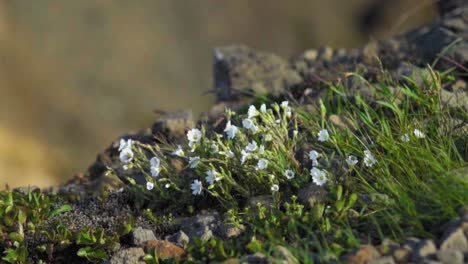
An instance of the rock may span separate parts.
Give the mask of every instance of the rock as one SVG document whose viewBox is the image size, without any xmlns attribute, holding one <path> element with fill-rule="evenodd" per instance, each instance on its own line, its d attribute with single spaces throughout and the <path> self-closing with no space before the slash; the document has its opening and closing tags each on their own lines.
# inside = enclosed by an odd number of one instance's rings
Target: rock
<svg viewBox="0 0 468 264">
<path fill-rule="evenodd" d="M 422 88 L 425 87 L 425 83 L 429 84 L 433 81 L 432 80 L 431 74 L 429 70 L 420 68 L 414 65 L 405 62 L 401 62 L 397 69 L 395 73 L 395 79 L 401 82 L 406 83 L 408 82 L 406 78 L 411 78 L 417 86 Z"/>
<path fill-rule="evenodd" d="M 252 89 L 255 94 L 270 94 L 274 96 L 278 96 L 283 93 L 285 89 L 301 82 L 303 80 L 298 73 L 294 71 L 287 61 L 275 55 L 268 53 L 254 50 L 242 45 L 231 46 L 215 48 L 214 55 L 214 88 L 216 95 L 217 101 L 227 101 L 236 100 L 242 92 L 248 89 Z"/>
<path fill-rule="evenodd" d="M 142 260 L 145 254 L 145 253 L 142 248 L 136 247 L 132 247 L 134 248 L 129 248 L 123 249 L 119 251 L 115 254 L 112 257 L 107 263 L 112 264 L 145 264 L 146 262 Z"/>
<path fill-rule="evenodd" d="M 142 246 L 144 243 L 145 242 L 149 240 L 156 240 L 156 238 L 152 230 L 146 229 L 140 228 L 142 227 L 136 227 L 138 228 L 134 228 L 131 232 L 131 241 L 132 245 L 137 246 Z"/>
<path fill-rule="evenodd" d="M 218 229 L 218 234 L 219 232 L 220 236 L 226 239 L 239 236 L 245 229 L 245 225 L 244 227 L 243 225 L 237 226 L 231 223 L 222 223 Z"/>
<path fill-rule="evenodd" d="M 186 253 L 184 249 L 168 241 L 162 240 L 149 240 L 144 243 L 144 247 L 146 252 L 149 253 L 156 251 L 157 256 L 162 259 L 164 259 L 173 258 L 177 260 L 181 260 L 185 258 L 187 254 Z"/>
<path fill-rule="evenodd" d="M 452 228 L 447 231 L 446 232 L 443 237 L 440 243 L 440 250 L 457 250 L 466 251 L 468 248 L 468 242 L 466 237 L 465 236 L 463 229 L 458 227 L 459 228 Z"/>
<path fill-rule="evenodd" d="M 229 258 L 219 264 L 239 264 L 241 263 L 240 260 L 241 259 L 235 258 Z"/>
<path fill-rule="evenodd" d="M 159 117 L 152 127 L 152 134 L 159 136 L 162 136 L 166 139 L 171 141 L 184 140 L 186 132 L 191 129 L 195 127 L 195 123 L 193 115 L 191 111 L 178 111 L 174 112 L 168 112 Z"/>
<path fill-rule="evenodd" d="M 190 241 L 190 239 L 187 234 L 180 230 L 179 231 L 171 236 L 170 236 L 166 239 L 184 248 Z"/>
<path fill-rule="evenodd" d="M 318 51 L 314 49 L 310 49 L 310 50 L 305 51 L 302 55 L 303 58 L 309 61 L 315 61 L 318 57 Z"/>
<path fill-rule="evenodd" d="M 371 245 L 362 245 L 361 247 L 354 252 L 345 256 L 344 259 L 345 263 L 352 264 L 364 264 L 376 259 L 380 257 L 380 255 L 376 248 Z"/>
<path fill-rule="evenodd" d="M 453 250 L 441 250 L 436 253 L 436 255 L 438 260 L 445 264 L 463 264 L 464 260 L 464 256 L 462 252 L 461 251 Z"/>
<path fill-rule="evenodd" d="M 240 259 L 241 264 L 242 263 L 255 264 L 269 264 L 270 262 L 266 256 L 264 254 L 257 252 L 257 253 L 249 255 L 242 256 Z"/>
<path fill-rule="evenodd" d="M 411 256 L 411 250 L 403 247 L 395 250 L 392 255 L 396 262 L 399 263 L 407 263 L 409 260 Z"/>
<path fill-rule="evenodd" d="M 450 91 L 453 92 L 457 93 L 458 92 L 465 91 L 467 87 L 467 83 L 464 81 L 460 79 L 458 80 L 456 80 L 450 87 Z"/>
<path fill-rule="evenodd" d="M 377 248 L 380 254 L 383 255 L 392 254 L 395 250 L 399 248 L 399 245 L 395 242 L 389 239 L 384 239 L 381 244 Z"/>
<path fill-rule="evenodd" d="M 452 108 L 461 108 L 465 110 L 466 111 L 468 111 L 468 93 L 466 92 L 451 92 L 444 89 L 440 90 L 440 101 L 442 105 L 444 105 L 448 106 Z"/>
<path fill-rule="evenodd" d="M 275 246 L 273 250 L 272 255 L 275 259 L 275 261 L 273 262 L 277 263 L 276 260 L 278 260 L 286 264 L 295 264 L 300 262 L 294 256 L 286 247 L 280 246 Z"/>
<path fill-rule="evenodd" d="M 310 183 L 308 186 L 303 188 L 299 190 L 297 196 L 300 203 L 306 206 L 310 206 L 311 207 L 317 203 L 319 202 L 323 202 L 325 199 L 328 193 L 324 188 L 313 183 Z"/>
<path fill-rule="evenodd" d="M 416 245 L 412 255 L 412 260 L 415 261 L 421 260 L 425 258 L 430 258 L 434 256 L 436 252 L 437 248 L 432 240 L 422 240 Z"/>
<path fill-rule="evenodd" d="M 370 262 L 367 263 L 369 264 L 395 264 L 395 262 L 393 258 L 394 257 L 388 256 L 384 256 L 386 257 L 381 257 L 370 261 Z"/>
<path fill-rule="evenodd" d="M 318 52 L 318 58 L 321 60 L 328 61 L 332 60 L 333 56 L 333 49 L 329 46 L 324 46 L 320 48 Z"/>
<path fill-rule="evenodd" d="M 345 129 L 349 127 L 343 122 L 343 121 L 340 116 L 336 115 L 335 116 L 334 114 L 329 116 L 329 121 L 336 126 L 342 129 Z"/>
<path fill-rule="evenodd" d="M 208 240 L 214 236 L 213 231 L 217 229 L 221 224 L 220 218 L 218 212 L 203 212 L 195 216 L 183 219 L 180 224 L 180 229 L 187 234 L 190 239 L 196 237 L 200 237 L 204 241 Z"/>
</svg>

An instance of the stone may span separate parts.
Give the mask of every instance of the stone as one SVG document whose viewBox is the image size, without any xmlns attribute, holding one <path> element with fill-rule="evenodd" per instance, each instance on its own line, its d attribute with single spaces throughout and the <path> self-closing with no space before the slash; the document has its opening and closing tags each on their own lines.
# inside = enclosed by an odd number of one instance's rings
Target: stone
<svg viewBox="0 0 468 264">
<path fill-rule="evenodd" d="M 248 204 L 248 205 L 254 209 L 257 208 L 257 204 L 259 204 L 265 207 L 270 207 L 273 205 L 274 201 L 273 196 L 271 195 L 262 195 L 260 196 L 256 196 L 249 199 Z"/>
<path fill-rule="evenodd" d="M 286 89 L 302 82 L 302 78 L 291 66 L 287 61 L 273 54 L 254 50 L 242 45 L 232 45 L 234 46 L 219 47 L 214 49 L 214 90 L 216 94 L 217 101 L 235 101 L 248 90 L 253 90 L 253 94 L 270 94 L 274 96 L 278 96 L 283 93 Z"/>
<path fill-rule="evenodd" d="M 394 251 L 399 248 L 399 245 L 395 242 L 389 239 L 384 239 L 380 245 L 377 248 L 380 254 L 385 255 L 393 253 L 393 251 Z"/>
<path fill-rule="evenodd" d="M 221 224 L 220 218 L 218 213 L 213 211 L 214 212 L 208 212 L 204 211 L 192 217 L 182 219 L 180 225 L 180 229 L 187 234 L 190 239 L 197 237 L 201 238 L 204 242 L 208 240 L 214 236 L 213 231 L 217 229 Z"/>
<path fill-rule="evenodd" d="M 273 248 L 272 256 L 276 259 L 274 260 L 279 260 L 286 264 L 294 264 L 299 263 L 299 262 L 295 256 L 285 247 L 281 246 L 278 245 Z"/>
<path fill-rule="evenodd" d="M 136 227 L 138 228 L 133 228 L 133 230 L 131 232 L 131 241 L 132 245 L 137 246 L 142 246 L 144 243 L 145 242 L 149 240 L 156 240 L 156 238 L 152 230 L 146 229 L 140 228 L 142 227 Z"/>
<path fill-rule="evenodd" d="M 461 251 L 453 250 L 439 250 L 436 254 L 438 260 L 445 264 L 463 264 L 464 262 L 464 256 L 462 252 Z"/>
<path fill-rule="evenodd" d="M 318 51 L 314 49 L 309 49 L 311 50 L 306 50 L 302 55 L 303 58 L 310 61 L 315 61 L 318 57 Z"/>
<path fill-rule="evenodd" d="M 119 251 L 111 257 L 111 259 L 106 263 L 113 264 L 145 264 L 146 262 L 142 260 L 145 255 L 145 253 L 143 249 L 138 247 L 131 247 L 133 248 L 129 248 L 123 249 Z"/>
<path fill-rule="evenodd" d="M 371 245 L 362 245 L 362 246 L 352 253 L 347 255 L 344 257 L 345 263 L 352 264 L 364 264 L 376 259 L 380 257 L 379 253 L 375 247 Z"/>
<path fill-rule="evenodd" d="M 386 257 L 381 257 L 370 261 L 370 262 L 367 263 L 369 264 L 395 264 L 395 262 L 392 256 L 384 256 Z"/>
<path fill-rule="evenodd" d="M 168 140 L 174 141 L 178 139 L 181 140 L 185 139 L 185 135 L 187 131 L 195 127 L 195 123 L 193 115 L 191 111 L 181 111 L 169 112 L 162 114 L 152 126 L 152 134 L 158 136 L 162 136 Z"/>
<path fill-rule="evenodd" d="M 436 246 L 432 240 L 421 240 L 415 247 L 412 256 L 412 261 L 417 261 L 425 258 L 429 258 L 434 256 L 437 250 Z"/>
<path fill-rule="evenodd" d="M 395 250 L 392 255 L 396 262 L 399 263 L 407 263 L 409 260 L 411 256 L 411 250 L 403 247 Z"/>
<path fill-rule="evenodd" d="M 462 228 L 451 228 L 445 233 L 440 243 L 440 250 L 457 250 L 466 251 L 468 248 L 468 242 L 466 237 Z"/>
<path fill-rule="evenodd" d="M 329 116 L 329 121 L 336 126 L 341 129 L 345 129 L 349 127 L 343 122 L 343 121 L 340 116 L 334 114 Z"/>
<path fill-rule="evenodd" d="M 240 259 L 241 264 L 242 263 L 255 264 L 268 264 L 270 263 L 268 259 L 264 254 L 257 252 L 257 253 L 249 255 L 242 256 Z"/>
<path fill-rule="evenodd" d="M 452 92 L 442 89 L 440 92 L 440 101 L 442 105 L 444 105 L 448 106 L 452 108 L 461 108 L 465 110 L 466 111 L 468 111 L 468 93 L 466 92 Z"/>
<path fill-rule="evenodd" d="M 186 233 L 185 233 L 181 230 L 179 230 L 179 231 L 171 236 L 170 236 L 166 239 L 184 248 L 190 241 L 190 239 Z"/>
<path fill-rule="evenodd" d="M 308 207 L 312 207 L 314 205 L 319 202 L 323 202 L 325 199 L 328 193 L 324 188 L 313 183 L 310 183 L 308 186 L 303 188 L 299 190 L 297 196 L 300 203 Z"/>
<path fill-rule="evenodd" d="M 228 259 L 227 259 L 220 263 L 221 264 L 241 264 L 240 259 L 236 258 L 230 258 Z"/>
<path fill-rule="evenodd" d="M 149 253 L 153 253 L 151 252 L 156 251 L 157 256 L 162 259 L 166 259 L 173 258 L 177 260 L 181 260 L 185 258 L 187 254 L 185 250 L 182 248 L 168 241 L 164 240 L 149 240 L 144 243 L 144 247 L 146 252 Z"/>
<path fill-rule="evenodd" d="M 245 229 L 245 227 L 246 226 L 242 225 L 237 226 L 231 223 L 222 223 L 219 228 L 218 231 L 219 234 L 220 232 L 220 236 L 226 239 L 227 239 L 239 236 Z"/>
<path fill-rule="evenodd" d="M 318 58 L 321 60 L 328 61 L 332 60 L 333 56 L 333 48 L 332 48 L 329 46 L 324 46 L 320 48 L 318 52 Z"/>
</svg>

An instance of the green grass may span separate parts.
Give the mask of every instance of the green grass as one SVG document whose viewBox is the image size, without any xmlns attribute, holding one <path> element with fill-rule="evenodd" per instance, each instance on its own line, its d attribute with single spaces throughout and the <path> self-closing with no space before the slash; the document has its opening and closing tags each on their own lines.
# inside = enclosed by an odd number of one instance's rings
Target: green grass
<svg viewBox="0 0 468 264">
<path fill-rule="evenodd" d="M 286 246 L 301 263 L 336 259 L 365 243 L 378 243 L 387 237 L 398 242 L 410 236 L 433 238 L 440 236 L 440 226 L 454 218 L 461 207 L 468 205 L 467 154 L 468 138 L 467 131 L 459 128 L 454 120 L 461 120 L 466 126 L 468 114 L 463 108 L 451 109 L 441 103 L 439 96 L 442 83 L 451 78 L 431 71 L 431 77 L 421 88 L 410 79 L 404 85 L 390 80 L 376 84 L 366 83 L 373 93 L 370 99 L 358 94 L 348 94 L 348 89 L 341 84 L 329 86 L 325 95 L 313 106 L 296 105 L 292 102 L 287 106 L 267 102 L 267 111 L 258 111 L 262 103 L 256 104 L 257 114 L 251 119 L 257 128 L 256 132 L 242 127 L 247 114 L 227 110 L 225 117 L 240 129 L 233 139 L 228 139 L 223 127 L 214 129 L 208 124 L 200 128 L 201 139 L 190 145 L 182 145 L 183 154 L 173 155 L 176 145 L 147 145 L 136 142 L 130 147 L 133 157 L 127 165 L 129 170 L 143 174 L 154 187 L 150 190 L 138 185 L 128 186 L 133 192 L 136 205 L 147 211 L 149 220 L 156 222 L 179 215 L 196 214 L 200 209 L 213 208 L 230 216 L 228 221 L 237 226 L 245 226 L 245 231 L 238 237 L 226 240 L 215 239 L 205 242 L 195 239 L 187 247 L 192 256 L 191 262 L 219 261 L 256 252 L 274 256 L 276 245 Z M 298 203 L 297 191 L 313 183 L 310 174 L 313 163 L 307 155 L 312 149 L 319 153 L 317 168 L 326 173 L 327 183 L 320 187 L 327 193 L 325 199 L 317 199 L 305 204 Z M 10 192 L 3 192 L 0 202 L 0 234 L 4 242 L 19 241 L 16 245 L 5 247 L 5 261 L 13 250 L 25 260 L 24 252 L 20 251 L 21 240 L 8 225 L 11 213 L 9 198 Z M 78 255 L 91 261 L 103 259 L 105 245 L 97 243 L 104 234 L 98 230 L 85 230 L 77 234 L 69 234 L 68 240 L 76 245 L 85 234 L 89 243 L 82 244 Z M 38 218 L 28 213 L 25 221 L 21 209 L 15 209 L 13 221 L 36 223 L 51 214 L 50 208 Z M 248 199 L 261 195 L 271 195 L 274 203 L 250 205 Z M 152 157 L 159 157 L 158 175 L 154 178 L 150 169 Z M 197 179 L 204 185 L 200 193 L 192 194 L 191 184 Z M 324 128 L 329 132 L 329 140 L 320 143 L 317 134 Z M 242 162 L 248 143 L 256 142 L 256 149 Z M 376 162 L 371 166 L 365 165 L 365 151 L 371 152 Z M 358 164 L 351 166 L 345 163 L 350 154 L 358 158 Z M 157 254 L 148 254 L 145 259 L 149 263 L 159 263 Z M 209 170 L 216 170 L 212 185 L 205 179 Z M 197 167 L 190 165 L 189 157 L 200 157 Z M 288 179 L 284 173 L 288 169 L 295 173 L 294 179 Z M 268 161 L 268 167 L 259 166 L 260 158 Z M 26 212 L 34 212 L 37 208 L 26 205 Z M 421 131 L 425 137 L 418 137 L 414 129 Z M 232 152 L 232 158 L 227 155 L 228 151 Z M 262 145 L 265 151 L 258 151 Z"/>
</svg>

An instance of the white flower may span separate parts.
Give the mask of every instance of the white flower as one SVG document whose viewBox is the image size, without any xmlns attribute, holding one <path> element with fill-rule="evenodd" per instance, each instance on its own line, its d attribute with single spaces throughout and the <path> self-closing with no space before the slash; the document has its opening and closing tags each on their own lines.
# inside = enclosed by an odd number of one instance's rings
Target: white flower
<svg viewBox="0 0 468 264">
<path fill-rule="evenodd" d="M 276 125 L 277 124 L 280 124 L 282 122 L 280 121 L 282 120 L 279 119 L 275 120 Z"/>
<path fill-rule="evenodd" d="M 124 149 L 128 148 L 132 149 L 131 148 L 133 144 L 133 140 L 132 139 L 128 139 L 126 142 L 123 138 L 122 140 L 121 138 L 119 148 L 118 150 L 121 151 Z"/>
<path fill-rule="evenodd" d="M 187 137 L 189 141 L 189 146 L 192 147 L 194 143 L 195 143 L 199 142 L 202 136 L 200 129 L 194 128 L 187 132 Z"/>
<path fill-rule="evenodd" d="M 225 155 L 227 156 L 225 157 L 232 158 L 235 156 L 234 152 L 233 152 L 230 150 L 228 150 Z"/>
<path fill-rule="evenodd" d="M 266 134 L 263 139 L 265 142 L 268 142 L 273 140 L 273 138 L 271 134 Z"/>
<path fill-rule="evenodd" d="M 400 137 L 400 139 L 401 141 L 406 143 L 407 142 L 411 141 L 410 140 L 410 138 L 408 134 L 406 133 L 404 134 Z"/>
<path fill-rule="evenodd" d="M 376 162 L 376 160 L 374 156 L 370 151 L 366 150 L 364 152 L 365 155 L 364 160 L 364 164 L 368 167 L 372 167 Z"/>
<path fill-rule="evenodd" d="M 216 170 L 212 169 L 205 172 L 206 176 L 205 178 L 207 182 L 211 185 L 214 184 L 215 181 L 217 181 L 221 180 L 221 177 L 219 177 L 219 173 Z"/>
<path fill-rule="evenodd" d="M 248 110 L 248 118 L 250 119 L 258 115 L 258 111 L 256 109 L 254 105 L 251 105 Z"/>
<path fill-rule="evenodd" d="M 241 164 L 244 164 L 246 160 L 247 160 L 250 155 L 250 153 L 245 151 L 246 150 L 242 150 L 241 152 L 241 156 L 242 154 L 240 161 L 241 159 Z"/>
<path fill-rule="evenodd" d="M 268 160 L 261 158 L 262 159 L 258 159 L 260 160 L 258 161 L 256 169 L 259 170 L 263 170 L 267 168 L 268 166 Z"/>
<path fill-rule="evenodd" d="M 310 174 L 314 183 L 320 186 L 324 185 L 327 181 L 326 173 L 322 170 L 318 169 L 315 167 L 313 167 L 310 172 Z"/>
<path fill-rule="evenodd" d="M 279 186 L 276 184 L 275 184 L 271 186 L 271 191 L 276 192 L 280 191 L 279 190 Z"/>
<path fill-rule="evenodd" d="M 243 119 L 242 123 L 244 128 L 248 129 L 252 129 L 250 128 L 255 125 L 254 122 L 250 119 Z"/>
<path fill-rule="evenodd" d="M 293 136 L 296 137 L 297 137 L 298 133 L 298 130 L 293 130 Z"/>
<path fill-rule="evenodd" d="M 313 163 L 312 164 L 313 166 L 317 166 L 318 165 L 318 161 L 317 160 L 320 154 L 317 151 L 313 150 L 309 152 L 309 159 L 312 160 Z"/>
<path fill-rule="evenodd" d="M 159 167 L 152 167 L 154 166 L 150 167 L 150 172 L 152 177 L 158 177 L 160 172 L 160 171 Z"/>
<path fill-rule="evenodd" d="M 417 138 L 421 139 L 426 137 L 425 136 L 424 133 L 417 129 L 414 129 L 414 134 Z"/>
<path fill-rule="evenodd" d="M 288 169 L 286 170 L 285 170 L 284 174 L 288 180 L 290 180 L 294 178 L 295 176 L 295 174 L 293 170 Z"/>
<path fill-rule="evenodd" d="M 194 157 L 189 157 L 189 164 L 190 168 L 196 168 L 200 162 L 200 157 L 198 156 Z"/>
<path fill-rule="evenodd" d="M 147 182 L 146 185 L 147 190 L 152 190 L 154 188 L 154 184 L 151 182 Z"/>
<path fill-rule="evenodd" d="M 165 187 L 167 190 L 170 186 L 170 184 L 168 182 L 166 185 L 165 183 Z"/>
<path fill-rule="evenodd" d="M 267 110 L 265 103 L 264 105 L 263 103 L 260 107 L 260 112 L 265 113 Z"/>
<path fill-rule="evenodd" d="M 203 188 L 202 183 L 202 182 L 198 180 L 194 180 L 192 184 L 191 185 L 192 194 L 195 195 L 200 195 L 201 193 Z"/>
<path fill-rule="evenodd" d="M 184 151 L 182 149 L 181 145 L 178 145 L 176 150 L 172 152 L 172 156 L 173 155 L 181 157 L 184 157 Z"/>
<path fill-rule="evenodd" d="M 352 155 L 349 155 L 351 156 L 347 156 L 349 157 L 345 160 L 346 162 L 349 166 L 353 166 L 357 164 L 358 162 L 358 161 L 357 157 L 356 157 Z"/>
<path fill-rule="evenodd" d="M 288 107 L 286 110 L 286 117 L 290 118 L 292 116 L 292 112 L 291 108 Z"/>
<path fill-rule="evenodd" d="M 219 152 L 219 148 L 217 144 L 216 143 L 212 143 L 214 144 L 211 144 L 210 149 L 211 147 L 211 153 L 215 153 L 214 154 Z"/>
<path fill-rule="evenodd" d="M 231 125 L 231 121 L 228 121 L 226 125 L 226 127 L 224 131 L 227 135 L 229 140 L 230 139 L 233 139 L 238 132 L 239 130 L 237 126 L 233 125 Z"/>
<path fill-rule="evenodd" d="M 323 129 L 318 132 L 318 141 L 323 142 L 328 141 L 330 137 L 328 131 L 325 129 Z"/>
<path fill-rule="evenodd" d="M 150 159 L 150 166 L 153 167 L 159 167 L 160 165 L 160 159 L 158 157 L 154 157 Z"/>
<path fill-rule="evenodd" d="M 128 170 L 130 167 L 127 165 L 123 165 L 123 168 L 124 170 Z"/>
<path fill-rule="evenodd" d="M 288 104 L 290 103 L 288 101 L 284 101 L 281 103 L 281 107 L 284 109 L 285 109 L 289 108 Z"/>
<path fill-rule="evenodd" d="M 253 152 L 257 150 L 257 144 L 253 139 L 246 147 L 246 151 L 251 152 Z"/>
<path fill-rule="evenodd" d="M 260 145 L 258 153 L 261 155 L 264 154 L 265 150 L 265 146 L 264 145 Z"/>
<path fill-rule="evenodd" d="M 120 153 L 119 157 L 120 157 L 121 162 L 125 163 L 129 163 L 134 157 L 134 154 L 131 148 L 124 148 Z"/>
</svg>

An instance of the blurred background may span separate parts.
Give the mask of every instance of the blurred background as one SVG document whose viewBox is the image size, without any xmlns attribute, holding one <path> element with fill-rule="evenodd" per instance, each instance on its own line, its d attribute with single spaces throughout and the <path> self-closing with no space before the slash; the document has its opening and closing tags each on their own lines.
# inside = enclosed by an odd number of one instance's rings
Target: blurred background
<svg viewBox="0 0 468 264">
<path fill-rule="evenodd" d="M 430 0 L 296 0 L 286 1 L 264 0 L 235 0 L 230 1 L 208 0 L 139 0 L 0 0 L 0 189 L 7 183 L 12 187 L 26 185 L 48 186 L 62 183 L 76 173 L 85 170 L 94 160 L 97 153 L 105 148 L 121 134 L 134 130 L 149 127 L 155 119 L 154 109 L 170 111 L 185 108 L 192 109 L 195 114 L 208 110 L 214 99 L 212 95 L 201 95 L 212 87 L 211 65 L 213 47 L 237 43 L 242 43 L 254 48 L 273 52 L 285 57 L 295 56 L 305 50 L 326 45 L 334 47 L 359 47 L 369 40 L 383 38 L 403 32 L 433 20 L 437 15 Z"/>
</svg>

